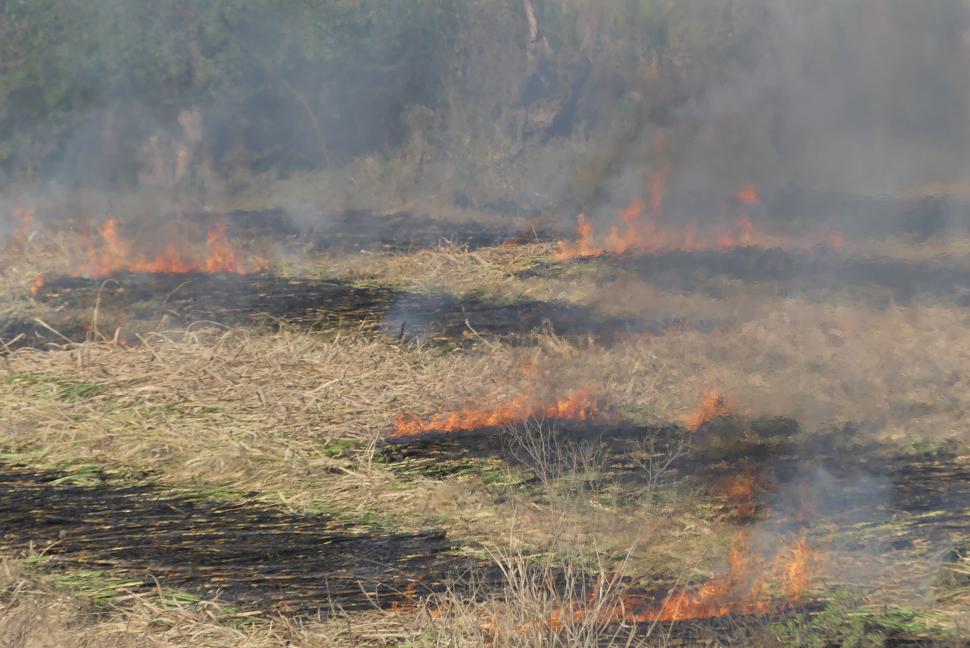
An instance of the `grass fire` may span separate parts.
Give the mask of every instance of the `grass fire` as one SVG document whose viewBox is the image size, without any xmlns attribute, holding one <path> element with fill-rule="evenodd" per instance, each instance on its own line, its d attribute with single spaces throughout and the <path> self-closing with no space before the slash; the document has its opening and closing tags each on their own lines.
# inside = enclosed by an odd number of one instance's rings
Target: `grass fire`
<svg viewBox="0 0 970 648">
<path fill-rule="evenodd" d="M 471 0 L 327 1 L 24 0 L 0 3 L 0 646 L 467 648 L 967 646 L 970 636 L 970 159 L 970 3 L 818 0 Z"/>
</svg>

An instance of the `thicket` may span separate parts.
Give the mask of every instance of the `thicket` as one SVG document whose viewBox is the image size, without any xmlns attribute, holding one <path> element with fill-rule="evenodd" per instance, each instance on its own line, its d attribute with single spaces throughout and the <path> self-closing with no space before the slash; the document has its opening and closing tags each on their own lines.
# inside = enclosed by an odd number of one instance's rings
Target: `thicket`
<svg viewBox="0 0 970 648">
<path fill-rule="evenodd" d="M 205 155 L 223 173 L 237 167 L 279 174 L 346 163 L 362 155 L 404 156 L 417 165 L 439 161 L 457 162 L 469 178 L 524 154 L 531 144 L 595 131 L 620 143 L 646 114 L 656 118 L 694 93 L 721 68 L 742 56 L 754 22 L 752 2 L 649 0 L 410 0 L 395 2 L 371 0 L 0 0 L 0 165 L 6 178 L 55 177 L 65 182 L 134 183 L 152 137 L 181 136 L 180 111 L 200 111 Z"/>
<path fill-rule="evenodd" d="M 283 178 L 298 172 L 345 168 L 363 161 L 380 168 L 370 176 L 404 191 L 427 191 L 479 205 L 507 198 L 525 207 L 561 200 L 580 202 L 591 198 L 609 174 L 645 161 L 657 167 L 681 147 L 677 129 L 665 128 L 690 121 L 690 107 L 727 79 L 747 75 L 773 46 L 785 51 L 769 24 L 769 0 L 237 0 L 0 0 L 0 183 L 54 179 L 63 183 L 129 188 L 187 145 L 194 167 L 227 179 L 253 174 Z M 961 42 L 963 25 L 961 0 L 942 0 L 931 13 L 899 0 L 833 4 L 832 22 L 817 29 L 820 57 L 794 60 L 793 74 L 838 71 L 852 55 L 852 34 L 893 7 L 907 31 L 924 22 L 932 39 Z M 930 67 L 940 54 L 920 44 L 925 56 L 899 55 L 901 65 L 914 59 L 912 78 L 936 79 Z M 785 137 L 770 132 L 776 146 Z"/>
</svg>

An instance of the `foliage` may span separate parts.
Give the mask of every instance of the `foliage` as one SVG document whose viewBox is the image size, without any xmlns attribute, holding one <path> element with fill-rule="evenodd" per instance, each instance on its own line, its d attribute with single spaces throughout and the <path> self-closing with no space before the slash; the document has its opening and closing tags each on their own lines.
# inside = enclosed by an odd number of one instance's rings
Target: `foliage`
<svg viewBox="0 0 970 648">
<path fill-rule="evenodd" d="M 241 185 L 258 176 L 286 177 L 298 172 L 343 169 L 357 194 L 390 193 L 408 201 L 420 192 L 480 207 L 542 209 L 565 203 L 585 209 L 600 199 L 607 180 L 631 169 L 689 162 L 690 140 L 702 139 L 715 175 L 777 173 L 778 160 L 795 158 L 821 122 L 833 115 L 847 120 L 827 127 L 879 135 L 878 142 L 925 133 L 927 123 L 943 124 L 933 135 L 947 142 L 967 111 L 958 80 L 966 10 L 959 0 L 944 0 L 933 13 L 901 1 L 859 6 L 828 0 L 818 3 L 777 3 L 759 0 L 319 0 L 0 0 L 0 181 L 55 179 L 64 184 L 130 186 L 189 150 L 193 170 Z M 697 109 L 720 92 L 732 100 L 739 81 L 746 101 L 716 118 Z M 799 23 L 797 43 L 786 43 L 785 21 Z M 869 69 L 888 56 L 891 74 Z M 871 119 L 873 105 L 880 105 L 884 119 Z M 199 115 L 199 127 L 184 116 Z"/>
<path fill-rule="evenodd" d="M 894 640 L 902 643 L 928 641 L 944 639 L 947 633 L 940 627 L 940 620 L 930 615 L 899 608 L 886 608 L 882 610 L 875 610 L 865 607 L 857 595 L 847 592 L 836 592 L 832 601 L 820 613 L 813 615 L 800 615 L 784 623 L 773 626 L 772 631 L 782 644 L 822 648 L 829 646 L 842 646 L 860 648 L 883 646 Z"/>
</svg>

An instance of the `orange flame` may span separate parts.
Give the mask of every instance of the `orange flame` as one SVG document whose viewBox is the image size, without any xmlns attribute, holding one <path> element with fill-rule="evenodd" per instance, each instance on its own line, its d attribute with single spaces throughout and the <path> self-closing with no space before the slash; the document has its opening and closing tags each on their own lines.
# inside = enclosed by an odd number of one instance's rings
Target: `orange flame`
<svg viewBox="0 0 970 648">
<path fill-rule="evenodd" d="M 729 506 L 742 518 L 753 518 L 758 511 L 755 496 L 764 489 L 764 483 L 753 475 L 743 472 L 721 480 L 715 484 L 716 492 L 725 498 Z"/>
<path fill-rule="evenodd" d="M 123 235 L 120 225 L 116 219 L 110 217 L 98 229 L 98 241 L 89 236 L 87 242 L 87 261 L 84 268 L 86 273 L 96 277 L 104 277 L 120 271 L 155 273 L 184 273 L 195 272 L 212 273 L 219 272 L 245 274 L 263 269 L 260 264 L 250 265 L 244 262 L 241 255 L 228 240 L 225 223 L 219 222 L 210 227 L 207 234 L 205 249 L 201 250 L 183 237 L 179 237 L 167 243 L 161 251 L 152 256 L 143 251 L 136 251 Z"/>
<path fill-rule="evenodd" d="M 557 255 L 557 259 L 562 261 L 574 258 L 597 256 L 603 253 L 603 250 L 594 246 L 593 241 L 593 227 L 591 223 L 583 213 L 578 216 L 577 233 L 578 237 L 576 243 L 560 240 L 558 243 L 560 251 Z"/>
<path fill-rule="evenodd" d="M 754 184 L 747 184 L 738 191 L 736 197 L 741 204 L 747 206 L 754 206 L 759 204 L 760 198 L 757 186 Z"/>
<path fill-rule="evenodd" d="M 43 288 L 45 284 L 45 280 L 44 275 L 41 274 L 36 276 L 31 285 L 29 291 L 31 296 L 37 296 Z"/>
<path fill-rule="evenodd" d="M 775 554 L 771 564 L 766 564 L 763 558 L 750 551 L 747 538 L 739 534 L 733 542 L 729 555 L 729 569 L 727 573 L 713 578 L 694 592 L 683 590 L 670 597 L 659 610 L 649 610 L 639 613 L 640 621 L 678 621 L 688 619 L 724 616 L 730 614 L 762 614 L 775 609 L 800 602 L 811 582 L 817 555 L 804 537 Z M 785 598 L 778 601 L 776 593 Z"/>
<path fill-rule="evenodd" d="M 651 176 L 649 189 L 651 212 L 655 217 L 659 217 L 663 210 L 664 199 L 666 191 L 666 180 L 671 168 L 669 165 L 656 172 Z"/>
<path fill-rule="evenodd" d="M 597 413 L 599 405 L 594 391 L 589 388 L 582 388 L 550 403 L 531 395 L 518 395 L 491 408 L 469 407 L 442 414 L 436 414 L 426 419 L 410 414 L 402 414 L 396 421 L 391 437 L 402 437 L 433 433 L 447 433 L 502 426 L 531 419 L 574 420 L 589 420 Z"/>
<path fill-rule="evenodd" d="M 622 228 L 618 225 L 611 227 L 605 248 L 597 245 L 592 224 L 584 215 L 579 216 L 576 242 L 560 241 L 556 258 L 560 261 L 601 255 L 607 253 L 623 254 L 635 250 L 654 252 L 675 249 L 687 250 L 726 249 L 755 245 L 767 240 L 756 229 L 746 210 L 736 218 L 730 231 L 708 231 L 702 234 L 697 224 L 690 224 L 683 228 L 659 225 L 658 220 L 662 214 L 666 182 L 669 167 L 665 167 L 651 177 L 649 187 L 651 217 L 644 218 L 646 205 L 642 199 L 635 197 L 618 213 L 618 218 L 623 224 Z M 754 185 L 746 185 L 737 195 L 739 202 L 746 207 L 757 204 L 759 200 L 757 189 Z"/>
<path fill-rule="evenodd" d="M 666 178 L 670 167 L 665 167 L 653 174 L 649 182 L 650 216 L 644 216 L 646 205 L 642 199 L 635 197 L 617 215 L 618 223 L 610 228 L 608 236 L 602 244 L 598 243 L 592 224 L 584 214 L 579 217 L 576 241 L 560 241 L 556 259 L 562 261 L 602 255 L 607 253 L 622 254 L 633 251 L 658 252 L 673 250 L 697 251 L 704 250 L 725 250 L 756 245 L 813 249 L 821 245 L 840 252 L 845 248 L 844 236 L 838 231 L 822 232 L 819 236 L 803 241 L 794 241 L 780 237 L 771 237 L 758 230 L 749 215 L 748 208 L 760 204 L 760 197 L 756 185 L 750 184 L 741 188 L 735 196 L 740 212 L 729 225 L 725 222 L 702 229 L 694 222 L 683 227 L 665 226 L 659 222 L 663 211 Z"/>
<path fill-rule="evenodd" d="M 640 220 L 645 206 L 642 200 L 636 198 L 631 200 L 628 206 L 620 212 L 619 216 L 626 226 L 625 232 L 621 235 L 616 227 L 612 228 L 610 235 L 611 251 L 621 254 L 635 247 L 642 247 L 643 237 L 650 234 L 652 230 L 652 223 L 646 223 L 645 231 L 641 232 Z"/>
<path fill-rule="evenodd" d="M 556 610 L 549 622 L 554 627 L 561 627 L 570 618 L 577 623 L 594 609 L 597 616 L 607 622 L 643 623 L 672 622 L 737 614 L 762 614 L 799 604 L 811 585 L 818 560 L 818 552 L 810 547 L 804 536 L 775 553 L 770 561 L 751 549 L 746 535 L 740 532 L 731 544 L 727 572 L 715 576 L 696 588 L 682 588 L 670 594 L 662 604 L 658 604 L 654 596 L 646 593 L 624 594 L 616 604 L 595 607 L 595 596 L 588 605 L 575 605 L 568 611 Z"/>
<path fill-rule="evenodd" d="M 695 431 L 700 428 L 703 424 L 716 420 L 718 418 L 730 415 L 732 411 L 721 394 L 715 390 L 706 390 L 703 402 L 698 410 L 684 417 L 683 421 L 685 426 L 690 430 Z"/>
</svg>

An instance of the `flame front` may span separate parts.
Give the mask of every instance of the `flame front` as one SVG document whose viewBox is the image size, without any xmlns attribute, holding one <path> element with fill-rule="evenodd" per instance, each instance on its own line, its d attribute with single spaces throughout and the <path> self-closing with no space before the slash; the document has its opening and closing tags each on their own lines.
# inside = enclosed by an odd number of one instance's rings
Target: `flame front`
<svg viewBox="0 0 970 648">
<path fill-rule="evenodd" d="M 594 391 L 588 387 L 574 391 L 561 398 L 549 401 L 533 395 L 518 395 L 492 407 L 469 407 L 442 414 L 436 414 L 426 419 L 410 414 L 399 415 L 391 436 L 396 437 L 412 436 L 430 433 L 447 433 L 503 426 L 532 419 L 559 420 L 589 420 L 598 412 L 598 402 Z"/>
<path fill-rule="evenodd" d="M 729 568 L 727 573 L 713 578 L 695 591 L 683 590 L 674 594 L 658 609 L 648 609 L 635 614 L 639 621 L 672 621 L 723 616 L 731 614 L 761 614 L 800 603 L 810 584 L 817 556 L 804 537 L 800 537 L 790 546 L 783 547 L 770 562 L 751 550 L 747 539 L 742 533 L 735 538 L 729 553 Z"/>
<path fill-rule="evenodd" d="M 95 277 L 104 277 L 117 272 L 176 273 L 187 273 L 191 272 L 212 273 L 221 272 L 239 274 L 245 274 L 263 269 L 260 264 L 247 264 L 228 240 L 225 223 L 219 222 L 209 227 L 204 250 L 179 236 L 174 237 L 158 252 L 152 255 L 142 250 L 136 250 L 125 237 L 117 220 L 109 217 L 99 228 L 97 237 L 87 236 L 87 260 L 84 266 L 84 272 Z"/>
<path fill-rule="evenodd" d="M 665 167 L 651 176 L 648 189 L 650 208 L 640 197 L 634 197 L 617 215 L 617 224 L 611 227 L 605 240 L 598 241 L 592 223 L 585 215 L 579 215 L 576 241 L 560 241 L 556 257 L 559 261 L 598 256 L 609 253 L 620 254 L 636 251 L 655 253 L 672 250 L 696 251 L 709 250 L 727 250 L 741 247 L 779 245 L 791 247 L 793 242 L 765 235 L 757 229 L 749 214 L 749 208 L 761 204 L 757 186 L 753 184 L 744 185 L 733 197 L 738 213 L 728 225 L 727 218 L 702 229 L 697 223 L 689 223 L 683 226 L 664 225 L 661 221 L 666 190 L 666 178 L 671 168 Z M 829 232 L 805 246 L 809 249 L 822 245 L 835 250 L 843 250 L 844 240 L 840 232 Z"/>
<path fill-rule="evenodd" d="M 729 551 L 728 570 L 695 587 L 685 587 L 673 591 L 660 603 L 654 595 L 647 593 L 624 594 L 608 605 L 598 604 L 595 596 L 585 603 L 554 611 L 550 619 L 551 627 L 561 627 L 568 622 L 578 623 L 591 614 L 608 623 L 639 623 L 672 622 L 732 615 L 764 614 L 798 605 L 810 588 L 818 561 L 818 552 L 811 548 L 804 536 L 781 548 L 769 559 L 752 549 L 745 533 L 739 533 L 735 538 Z"/>
</svg>

